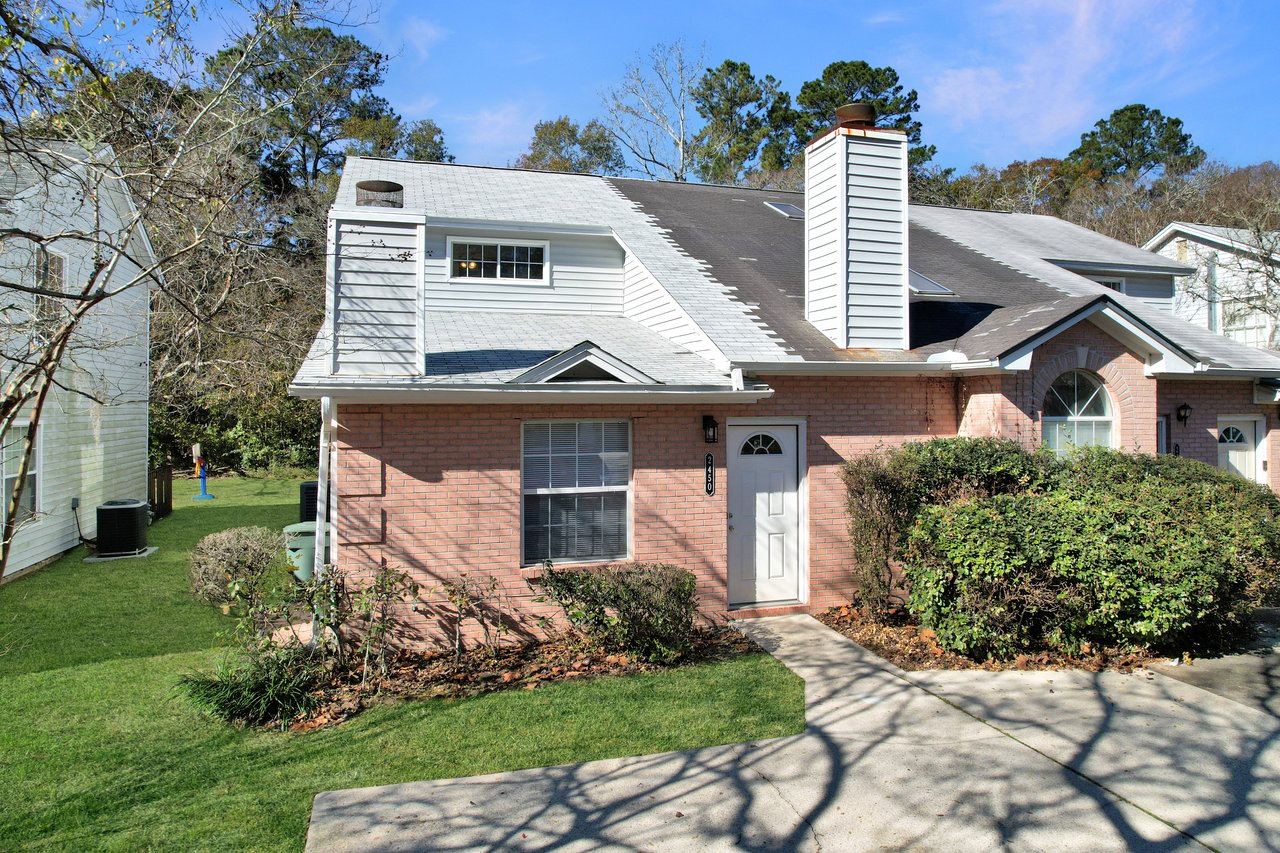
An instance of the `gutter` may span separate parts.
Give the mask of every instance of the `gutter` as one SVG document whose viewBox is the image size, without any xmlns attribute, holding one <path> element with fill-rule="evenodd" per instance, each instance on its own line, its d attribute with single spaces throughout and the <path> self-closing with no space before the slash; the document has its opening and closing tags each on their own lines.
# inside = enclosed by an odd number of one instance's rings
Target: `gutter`
<svg viewBox="0 0 1280 853">
<path fill-rule="evenodd" d="M 849 376 L 868 375 L 921 375 L 945 373 L 953 369 L 953 362 L 863 362 L 841 361 L 797 361 L 793 362 L 735 362 L 735 368 L 756 375 L 845 375 Z"/>
<path fill-rule="evenodd" d="M 372 385 L 362 382 L 327 381 L 313 384 L 292 383 L 288 390 L 290 395 L 305 399 L 332 399 L 348 402 L 450 404 L 568 404 L 581 405 L 604 404 L 654 404 L 753 403 L 773 395 L 773 388 L 763 387 L 736 390 L 723 386 L 647 386 L 579 388 L 559 388 L 542 385 L 530 388 L 514 388 L 509 385 L 389 385 Z"/>
</svg>

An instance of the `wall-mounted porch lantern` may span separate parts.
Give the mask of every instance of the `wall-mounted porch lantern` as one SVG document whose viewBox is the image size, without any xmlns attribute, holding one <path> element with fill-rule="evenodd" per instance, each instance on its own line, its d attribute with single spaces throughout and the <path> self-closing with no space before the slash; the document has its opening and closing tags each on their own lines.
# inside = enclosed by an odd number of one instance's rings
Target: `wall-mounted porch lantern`
<svg viewBox="0 0 1280 853">
<path fill-rule="evenodd" d="M 1184 403 L 1177 408 L 1176 413 L 1177 420 L 1182 424 L 1186 425 L 1193 410 L 1193 408 L 1188 404 Z"/>
<path fill-rule="evenodd" d="M 702 429 L 705 443 L 711 444 L 718 443 L 719 439 L 719 424 L 712 415 L 704 415 L 702 419 Z"/>
</svg>

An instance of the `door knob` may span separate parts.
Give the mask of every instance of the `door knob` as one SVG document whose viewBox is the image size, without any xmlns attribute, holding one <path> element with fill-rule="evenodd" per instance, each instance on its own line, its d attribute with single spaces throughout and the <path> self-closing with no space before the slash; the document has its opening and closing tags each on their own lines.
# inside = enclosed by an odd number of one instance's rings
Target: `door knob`
<svg viewBox="0 0 1280 853">
<path fill-rule="evenodd" d="M 729 531 L 733 531 L 735 528 L 733 527 L 735 526 L 731 524 L 727 526 Z"/>
</svg>

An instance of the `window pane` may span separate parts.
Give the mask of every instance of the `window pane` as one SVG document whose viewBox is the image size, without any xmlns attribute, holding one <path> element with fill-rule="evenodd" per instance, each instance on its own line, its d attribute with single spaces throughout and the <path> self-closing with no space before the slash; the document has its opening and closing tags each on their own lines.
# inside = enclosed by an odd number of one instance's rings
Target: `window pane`
<svg viewBox="0 0 1280 853">
<path fill-rule="evenodd" d="M 549 425 L 550 442 L 549 446 L 550 452 L 577 452 L 577 425 L 573 423 L 554 423 Z"/>
<path fill-rule="evenodd" d="M 498 266 L 496 262 L 489 262 L 487 261 L 482 263 L 482 277 L 487 278 L 497 278 Z"/>
<path fill-rule="evenodd" d="M 629 424 L 624 421 L 619 422 L 607 422 L 602 425 L 602 449 L 607 452 L 621 452 L 625 453 L 629 451 Z"/>
<path fill-rule="evenodd" d="M 477 244 L 465 244 L 464 247 L 466 251 L 465 257 L 477 261 L 482 259 L 482 251 L 483 247 Z"/>
<path fill-rule="evenodd" d="M 529 267 L 527 263 L 518 263 L 513 265 L 513 277 L 519 279 L 529 279 Z"/>
<path fill-rule="evenodd" d="M 515 265 L 512 263 L 504 263 L 506 262 L 500 264 L 499 271 L 499 276 L 503 278 L 515 278 Z"/>
<path fill-rule="evenodd" d="M 514 260 L 521 262 L 527 262 L 529 259 L 529 247 L 525 246 L 516 246 L 514 249 Z"/>
<path fill-rule="evenodd" d="M 543 279 L 543 265 L 540 263 L 531 263 L 529 266 L 529 279 Z"/>
<path fill-rule="evenodd" d="M 515 261 L 515 256 L 516 246 L 500 246 L 499 259 L 504 262 Z"/>
<path fill-rule="evenodd" d="M 589 560 L 614 559 L 626 556 L 626 493 L 591 494 L 525 497 L 525 535 L 524 562 L 533 563 L 544 559 L 561 560 Z"/>
<path fill-rule="evenodd" d="M 568 454 L 566 455 L 554 455 L 550 457 L 550 488 L 573 488 L 578 486 L 578 458 L 576 454 Z"/>
<path fill-rule="evenodd" d="M 456 278 L 466 277 L 467 273 L 467 267 L 465 261 L 455 260 L 453 263 L 453 269 L 452 276 Z"/>
<path fill-rule="evenodd" d="M 529 260 L 531 263 L 542 264 L 544 257 L 544 251 L 542 247 L 529 247 Z"/>
<path fill-rule="evenodd" d="M 598 453 L 602 450 L 603 422 L 584 422 L 578 424 L 577 439 L 579 452 L 588 453 Z"/>
<path fill-rule="evenodd" d="M 495 245 L 485 245 L 482 247 L 483 253 L 483 260 L 487 262 L 496 262 L 498 259 L 498 247 Z"/>
</svg>

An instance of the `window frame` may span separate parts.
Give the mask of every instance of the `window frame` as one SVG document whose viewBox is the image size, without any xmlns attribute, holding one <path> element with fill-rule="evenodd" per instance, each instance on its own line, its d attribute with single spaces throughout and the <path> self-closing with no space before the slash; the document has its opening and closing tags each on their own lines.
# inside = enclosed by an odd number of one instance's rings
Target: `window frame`
<svg viewBox="0 0 1280 853">
<path fill-rule="evenodd" d="M 606 492 L 626 492 L 625 526 L 626 548 L 623 554 L 599 559 L 568 559 L 560 561 L 557 565 L 602 565 L 619 561 L 631 561 L 634 557 L 634 498 L 635 472 L 634 423 L 631 417 L 606 417 L 602 418 L 545 418 L 521 420 L 519 434 L 520 483 L 518 497 L 519 548 L 519 565 L 524 568 L 540 566 L 543 561 L 528 562 L 525 558 L 526 525 L 525 518 L 525 498 L 529 495 L 565 495 L 598 494 Z M 628 455 L 627 482 L 625 486 L 618 486 L 526 489 L 526 455 L 524 449 L 525 430 L 529 425 L 567 424 L 588 423 L 625 423 L 627 427 Z"/>
<path fill-rule="evenodd" d="M 34 477 L 34 494 L 31 501 L 31 516 L 18 520 L 18 526 L 27 525 L 39 519 L 42 515 L 43 477 L 42 452 L 43 444 L 43 430 L 41 426 L 32 424 L 28 421 L 19 421 L 10 425 L 9 429 L 0 435 L 0 524 L 6 523 L 8 504 L 7 496 L 9 490 L 6 488 L 10 475 L 3 465 L 5 456 L 3 449 L 11 432 L 16 429 L 26 432 L 34 431 L 34 436 L 32 454 L 27 474 L 29 480 Z"/>
<path fill-rule="evenodd" d="M 35 284 L 38 288 L 66 293 L 68 255 L 41 245 L 37 250 L 34 264 Z M 42 294 L 33 294 L 32 319 L 43 338 L 47 328 L 56 323 L 61 316 L 59 300 Z M 47 282 L 49 263 L 53 260 L 57 260 L 59 267 L 60 276 L 56 287 L 50 287 Z"/>
<path fill-rule="evenodd" d="M 1115 292 L 1122 294 L 1126 294 L 1126 278 L 1122 276 L 1090 276 L 1091 280 Z"/>
<path fill-rule="evenodd" d="M 447 242 L 446 273 L 449 284 L 483 283 L 489 284 L 551 286 L 551 266 L 550 242 L 543 240 L 528 240 L 517 238 L 505 238 L 449 236 Z M 531 278 L 479 277 L 459 277 L 452 274 L 456 244 L 490 246 L 504 246 L 534 248 L 541 248 L 543 252 L 542 277 L 537 279 Z"/>
<path fill-rule="evenodd" d="M 1077 423 L 1081 422 L 1098 423 L 1105 422 L 1109 424 L 1109 440 L 1105 445 L 1095 444 L 1082 445 L 1072 444 L 1066 447 L 1053 447 L 1053 452 L 1060 456 L 1066 455 L 1073 448 L 1099 446 L 1114 449 L 1117 445 L 1118 434 L 1116 413 L 1114 404 L 1104 379 L 1091 371 L 1077 368 L 1060 373 L 1049 383 L 1040 399 L 1039 414 L 1041 426 L 1040 433 L 1041 447 L 1046 444 L 1045 423 Z M 1044 413 L 1046 401 L 1054 385 L 1065 376 L 1072 374 L 1082 374 L 1091 378 L 1097 385 L 1106 405 L 1107 416 L 1049 416 Z"/>
</svg>

